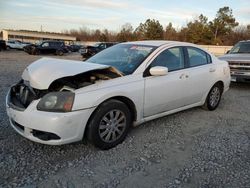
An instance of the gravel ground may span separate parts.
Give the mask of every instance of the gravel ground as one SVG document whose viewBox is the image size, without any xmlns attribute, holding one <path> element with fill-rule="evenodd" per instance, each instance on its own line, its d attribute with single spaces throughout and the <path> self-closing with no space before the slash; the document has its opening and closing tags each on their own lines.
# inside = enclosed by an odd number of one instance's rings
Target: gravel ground
<svg viewBox="0 0 250 188">
<path fill-rule="evenodd" d="M 0 124 L 1 128 L 0 137 L 0 187 L 95 187 L 99 188 L 124 187 L 168 187 L 172 188 L 179 187 L 190 187 L 211 188 L 218 187 L 233 188 L 250 187 L 250 84 L 232 84 L 230 89 L 224 96 L 217 111 L 209 112 L 199 108 L 195 108 L 146 123 L 131 130 L 126 140 L 117 147 L 107 151 L 101 151 L 86 143 L 78 143 L 60 146 L 48 146 L 32 142 L 20 136 L 10 127 L 5 110 L 5 95 L 10 85 L 18 81 L 23 70 L 26 66 L 42 56 L 31 56 L 19 51 L 0 52 Z M 82 59 L 78 54 L 70 54 L 59 58 L 76 59 Z"/>
</svg>

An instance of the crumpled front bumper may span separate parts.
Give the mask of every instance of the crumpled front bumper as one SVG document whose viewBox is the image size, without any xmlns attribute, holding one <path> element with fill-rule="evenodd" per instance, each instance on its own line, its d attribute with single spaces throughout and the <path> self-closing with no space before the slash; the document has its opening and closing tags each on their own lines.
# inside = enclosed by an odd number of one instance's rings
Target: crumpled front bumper
<svg viewBox="0 0 250 188">
<path fill-rule="evenodd" d="M 11 107 L 8 103 L 9 97 L 9 92 L 6 98 L 6 108 L 7 112 L 10 122 L 11 126 L 21 135 L 28 139 L 39 143 L 53 145 L 58 145 L 70 143 L 74 142 L 79 141 L 83 138 L 84 133 L 87 122 L 90 116 L 94 110 L 94 108 L 87 109 L 65 113 L 59 113 L 38 111 L 36 107 L 39 101 L 40 100 L 35 100 L 23 111 L 18 110 Z M 47 134 L 47 139 L 45 138 Z"/>
</svg>

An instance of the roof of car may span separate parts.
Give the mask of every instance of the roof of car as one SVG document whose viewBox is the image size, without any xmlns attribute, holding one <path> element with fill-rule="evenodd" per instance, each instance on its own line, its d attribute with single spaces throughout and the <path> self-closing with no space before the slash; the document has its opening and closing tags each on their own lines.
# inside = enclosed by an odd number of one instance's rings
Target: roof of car
<svg viewBox="0 0 250 188">
<path fill-rule="evenodd" d="M 241 40 L 243 41 L 239 41 L 242 42 L 250 42 L 250 40 Z"/>
<path fill-rule="evenodd" d="M 51 42 L 60 43 L 64 43 L 64 41 L 51 40 L 44 40 L 41 42 Z"/>
<path fill-rule="evenodd" d="M 194 44 L 183 42 L 174 41 L 160 40 L 146 40 L 144 41 L 139 41 L 127 42 L 127 44 L 133 44 L 142 45 L 146 45 L 158 47 L 164 45 L 169 45 L 173 44 L 182 45 L 192 45 Z"/>
</svg>

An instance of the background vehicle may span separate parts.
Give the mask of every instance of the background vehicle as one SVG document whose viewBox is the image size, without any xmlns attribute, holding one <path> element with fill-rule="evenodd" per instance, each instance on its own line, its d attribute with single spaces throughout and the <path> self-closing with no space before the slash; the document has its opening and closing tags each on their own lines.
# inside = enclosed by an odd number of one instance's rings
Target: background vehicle
<svg viewBox="0 0 250 188">
<path fill-rule="evenodd" d="M 79 51 L 83 58 L 88 58 L 107 48 L 108 48 L 116 44 L 119 44 L 115 42 L 99 42 L 97 43 L 92 46 L 86 46 L 80 49 Z"/>
<path fill-rule="evenodd" d="M 0 40 L 0 51 L 8 49 L 7 48 L 5 40 Z"/>
<path fill-rule="evenodd" d="M 202 106 L 209 110 L 214 110 L 218 107 L 222 94 L 229 89 L 230 79 L 230 71 L 227 62 L 219 60 L 214 56 L 193 44 L 167 41 L 139 41 L 119 44 L 105 50 L 90 58 L 86 62 L 46 58 L 40 59 L 26 68 L 22 75 L 22 80 L 11 88 L 6 98 L 7 113 L 12 126 L 18 133 L 31 140 L 46 144 L 56 145 L 69 143 L 81 140 L 85 136 L 96 146 L 102 149 L 112 148 L 124 140 L 132 124 L 137 124 L 193 107 Z"/>
<path fill-rule="evenodd" d="M 68 51 L 64 43 L 65 42 L 59 41 L 41 41 L 40 43 L 28 45 L 24 47 L 24 51 L 28 53 L 29 54 L 33 55 L 46 54 L 50 54 L 63 55 L 63 54 L 68 52 Z"/>
<path fill-rule="evenodd" d="M 74 44 L 69 46 L 68 45 L 68 49 L 72 52 L 77 52 L 82 48 L 84 47 L 82 45 L 78 45 Z"/>
<path fill-rule="evenodd" d="M 223 60 L 228 61 L 230 67 L 231 73 L 231 80 L 234 81 L 245 81 L 250 82 L 250 40 L 246 41 L 241 41 L 234 46 L 228 53 L 223 56 L 219 57 L 219 59 Z"/>
<path fill-rule="evenodd" d="M 10 40 L 6 42 L 6 45 L 8 49 L 16 49 L 23 50 L 23 49 L 27 44 L 20 42 L 22 41 L 14 40 Z"/>
</svg>

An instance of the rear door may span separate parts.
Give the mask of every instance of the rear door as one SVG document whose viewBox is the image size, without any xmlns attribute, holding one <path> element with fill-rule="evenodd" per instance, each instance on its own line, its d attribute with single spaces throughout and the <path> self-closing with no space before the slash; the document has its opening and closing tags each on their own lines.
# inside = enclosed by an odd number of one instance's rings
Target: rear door
<svg viewBox="0 0 250 188">
<path fill-rule="evenodd" d="M 45 54 L 49 53 L 49 47 L 50 49 L 49 42 L 45 42 L 41 44 L 40 49 L 40 53 L 44 53 Z"/>
<path fill-rule="evenodd" d="M 186 92 L 186 93 L 189 97 L 190 98 L 186 101 L 186 105 L 193 104 L 201 101 L 204 96 L 210 88 L 214 81 L 215 76 L 212 74 L 215 74 L 216 70 L 216 66 L 212 63 L 212 59 L 210 55 L 204 51 L 198 48 L 192 47 L 186 47 L 185 49 L 185 53 L 187 61 L 188 66 L 187 69 L 187 85 L 189 88 Z"/>
</svg>

